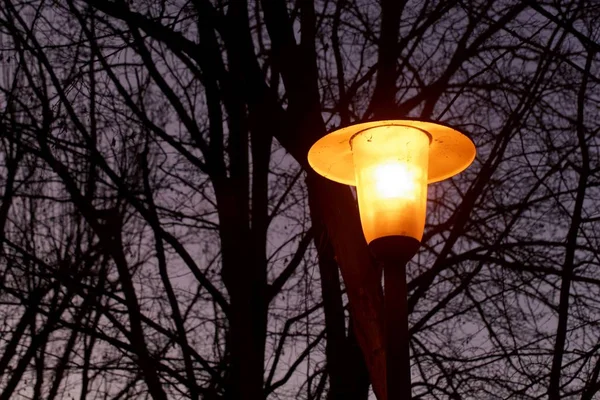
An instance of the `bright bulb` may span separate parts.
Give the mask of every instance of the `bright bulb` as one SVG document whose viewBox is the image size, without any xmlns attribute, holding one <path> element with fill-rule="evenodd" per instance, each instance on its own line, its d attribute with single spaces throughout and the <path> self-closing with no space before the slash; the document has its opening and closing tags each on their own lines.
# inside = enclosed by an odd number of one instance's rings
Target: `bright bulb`
<svg viewBox="0 0 600 400">
<path fill-rule="evenodd" d="M 405 163 L 397 162 L 391 162 L 383 164 L 377 165 L 374 172 L 375 180 L 375 187 L 379 197 L 384 199 L 399 198 L 410 200 L 415 200 L 419 189 L 419 180 L 422 175 L 418 169 Z"/>
<path fill-rule="evenodd" d="M 411 120 L 385 120 L 364 122 L 339 129 L 325 136 L 312 146 L 308 155 L 308 162 L 315 171 L 325 177 L 342 184 L 355 185 L 362 227 L 367 242 L 388 236 L 406 236 L 421 240 L 425 223 L 427 199 L 427 184 L 440 181 L 455 175 L 468 167 L 475 158 L 476 152 L 473 142 L 461 133 L 447 126 L 430 122 Z"/>
<path fill-rule="evenodd" d="M 428 159 L 429 137 L 419 129 L 403 126 L 386 126 L 368 129 L 357 134 L 352 139 L 352 146 L 360 216 L 364 234 L 368 243 L 375 239 L 387 236 L 406 236 L 421 240 L 425 221 L 427 189 Z"/>
</svg>

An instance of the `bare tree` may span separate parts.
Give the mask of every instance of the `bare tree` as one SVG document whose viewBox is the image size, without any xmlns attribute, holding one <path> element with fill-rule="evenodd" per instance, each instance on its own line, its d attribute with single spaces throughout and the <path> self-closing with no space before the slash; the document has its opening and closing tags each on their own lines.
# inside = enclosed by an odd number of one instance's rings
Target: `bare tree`
<svg viewBox="0 0 600 400">
<path fill-rule="evenodd" d="M 362 234 L 352 190 L 315 175 L 305 159 L 311 145 L 332 128 L 370 119 L 422 118 L 446 122 L 468 133 L 478 146 L 478 160 L 463 175 L 430 188 L 428 222 L 421 251 L 408 268 L 413 397 L 418 398 L 594 398 L 600 388 L 597 317 L 598 215 L 598 41 L 600 9 L 592 2 L 464 1 L 219 1 L 168 2 L 71 0 L 21 2 L 4 0 L 0 9 L 2 81 L 0 131 L 2 162 L 0 293 L 3 310 L 0 368 L 1 397 L 52 398 L 60 396 L 123 398 L 257 399 L 262 398 L 367 399 L 370 385 L 377 398 L 386 399 L 382 320 L 381 268 L 372 261 Z"/>
</svg>

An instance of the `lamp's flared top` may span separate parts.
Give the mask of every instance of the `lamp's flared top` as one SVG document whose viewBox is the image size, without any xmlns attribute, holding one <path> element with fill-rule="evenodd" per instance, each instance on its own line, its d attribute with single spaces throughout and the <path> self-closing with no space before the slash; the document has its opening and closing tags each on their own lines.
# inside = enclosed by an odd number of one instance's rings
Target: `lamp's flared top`
<svg viewBox="0 0 600 400">
<path fill-rule="evenodd" d="M 384 120 L 380 121 L 367 122 L 349 126 L 332 132 L 318 140 L 311 148 L 308 155 L 309 164 L 318 173 L 327 178 L 343 184 L 356 185 L 351 143 L 351 138 L 356 134 L 366 129 L 382 126 L 403 126 L 416 128 L 428 133 L 431 138 L 429 148 L 428 183 L 441 181 L 457 174 L 467 168 L 475 158 L 476 152 L 475 146 L 469 138 L 455 129 L 437 123 L 412 120 Z"/>
</svg>

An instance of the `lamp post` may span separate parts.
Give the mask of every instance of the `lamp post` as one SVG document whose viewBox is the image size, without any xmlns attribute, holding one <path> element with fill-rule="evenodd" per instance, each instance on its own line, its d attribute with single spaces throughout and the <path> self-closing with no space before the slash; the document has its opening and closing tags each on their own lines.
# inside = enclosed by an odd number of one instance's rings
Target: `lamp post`
<svg viewBox="0 0 600 400">
<path fill-rule="evenodd" d="M 309 164 L 320 175 L 340 183 L 356 186 L 361 225 L 368 245 L 377 260 L 384 266 L 384 326 L 386 357 L 386 383 L 388 400 L 411 399 L 406 272 L 406 264 L 416 253 L 420 245 L 425 223 L 427 192 L 427 184 L 444 180 L 466 169 L 474 160 L 476 152 L 473 142 L 463 134 L 447 126 L 436 123 L 411 120 L 388 120 L 362 123 L 337 130 L 323 137 L 312 146 L 308 155 Z"/>
</svg>

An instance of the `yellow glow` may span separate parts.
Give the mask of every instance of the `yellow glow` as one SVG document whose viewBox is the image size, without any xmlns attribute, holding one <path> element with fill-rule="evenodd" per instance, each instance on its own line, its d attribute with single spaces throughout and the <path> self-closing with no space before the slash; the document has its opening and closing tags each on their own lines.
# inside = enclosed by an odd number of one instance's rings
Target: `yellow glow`
<svg viewBox="0 0 600 400">
<path fill-rule="evenodd" d="M 429 184 L 447 179 L 459 173 L 468 167 L 476 157 L 476 149 L 474 143 L 466 136 L 460 132 L 448 126 L 437 123 L 413 120 L 383 120 L 381 121 L 370 121 L 348 126 L 334 131 L 322 137 L 311 148 L 308 154 L 308 161 L 311 167 L 319 174 L 334 181 L 348 185 L 356 186 L 356 177 L 353 153 L 350 143 L 359 133 L 377 127 L 411 127 L 426 132 L 431 138 L 428 150 L 429 158 L 427 172 L 427 180 Z"/>
<path fill-rule="evenodd" d="M 416 194 L 418 190 L 418 180 L 421 175 L 421 171 L 405 163 L 396 163 L 390 162 L 377 165 L 374 172 L 376 184 L 375 186 L 379 196 L 384 199 L 399 198 L 415 200 Z"/>
<path fill-rule="evenodd" d="M 381 237 L 398 235 L 412 237 L 421 241 L 425 222 L 429 137 L 426 133 L 416 128 L 403 126 L 383 126 L 367 129 L 355 135 L 351 141 L 360 215 L 364 234 L 368 242 Z"/>
<path fill-rule="evenodd" d="M 409 236 L 420 240 L 424 229 L 427 191 L 427 184 L 441 181 L 460 173 L 472 163 L 476 155 L 475 145 L 468 137 L 453 128 L 439 123 L 406 119 L 402 120 L 385 120 L 364 122 L 338 129 L 319 139 L 311 148 L 308 154 L 308 162 L 315 171 L 324 177 L 343 184 L 356 186 L 361 222 L 367 243 L 379 237 L 397 235 Z"/>
</svg>

